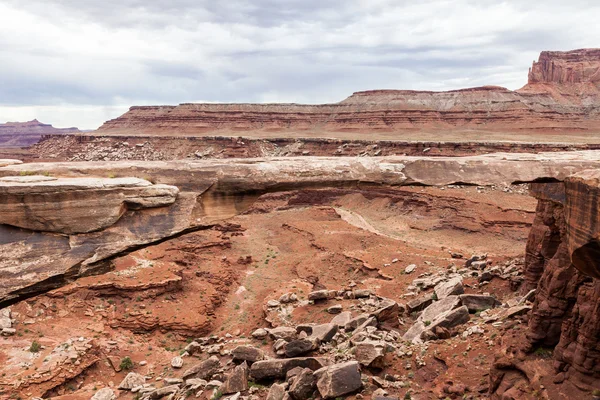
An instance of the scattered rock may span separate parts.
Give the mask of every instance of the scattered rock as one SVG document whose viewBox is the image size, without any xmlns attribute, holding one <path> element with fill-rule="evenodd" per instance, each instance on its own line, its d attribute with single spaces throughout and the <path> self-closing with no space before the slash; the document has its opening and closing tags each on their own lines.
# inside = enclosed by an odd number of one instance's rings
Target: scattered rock
<svg viewBox="0 0 600 400">
<path fill-rule="evenodd" d="M 218 357 L 212 356 L 207 359 L 185 371 L 182 375 L 183 379 L 194 378 L 202 379 L 206 380 L 210 380 L 214 374 L 218 371 L 220 367 L 220 363 Z"/>
<path fill-rule="evenodd" d="M 464 293 L 464 289 L 462 283 L 462 277 L 455 277 L 447 281 L 440 283 L 434 287 L 434 291 L 436 295 L 439 300 L 443 299 L 451 295 L 459 295 Z"/>
<path fill-rule="evenodd" d="M 416 270 L 417 266 L 415 264 L 411 264 L 407 266 L 404 271 L 406 274 L 410 274 Z"/>
<path fill-rule="evenodd" d="M 219 390 L 224 394 L 230 394 L 244 391 L 248 389 L 248 381 L 249 371 L 247 363 L 243 361 L 243 363 L 235 367 L 233 371 L 227 378 Z"/>
<path fill-rule="evenodd" d="M 91 397 L 91 400 L 115 400 L 116 396 L 114 392 L 111 388 L 103 388 L 99 390 Z"/>
<path fill-rule="evenodd" d="M 290 387 L 289 392 L 291 396 L 294 400 L 305 400 L 311 398 L 314 391 L 316 387 L 316 380 L 313 374 L 312 370 L 305 368 L 295 378 L 293 383 Z"/>
<path fill-rule="evenodd" d="M 365 341 L 357 343 L 353 350 L 355 358 L 360 364 L 367 367 L 383 369 L 385 367 L 384 358 L 387 346 L 385 342 L 381 341 L 375 341 L 365 340 Z"/>
<path fill-rule="evenodd" d="M 325 359 L 313 357 L 304 357 L 302 358 L 274 359 L 258 361 L 253 364 L 250 369 L 250 374 L 254 380 L 258 380 L 282 378 L 285 378 L 287 372 L 293 368 L 297 367 L 308 368 L 312 370 L 317 370 L 328 364 Z"/>
<path fill-rule="evenodd" d="M 300 339 L 293 340 L 285 345 L 285 355 L 288 357 L 296 357 L 304 354 L 316 349 L 318 346 L 318 340 L 311 338 L 306 338 Z"/>
<path fill-rule="evenodd" d="M 327 312 L 331 314 L 337 314 L 341 313 L 343 309 L 342 305 L 338 305 L 340 304 L 332 306 L 328 308 L 327 307 Z"/>
<path fill-rule="evenodd" d="M 260 328 L 251 333 L 252 337 L 253 337 L 257 339 L 262 339 L 268 336 L 268 334 L 269 334 L 267 330 L 262 328 Z"/>
<path fill-rule="evenodd" d="M 362 387 L 361 375 L 358 361 L 349 361 L 344 363 L 322 368 L 314 372 L 314 375 L 317 379 L 317 387 L 320 393 L 323 398 L 334 398 L 348 394 L 356 391 Z"/>
<path fill-rule="evenodd" d="M 271 386 L 267 395 L 266 400 L 283 400 L 284 397 L 286 393 L 284 385 L 275 383 Z"/>
<path fill-rule="evenodd" d="M 177 369 L 182 368 L 184 362 L 182 357 L 176 356 L 171 361 L 171 365 L 172 367 Z"/>
<path fill-rule="evenodd" d="M 351 319 L 352 314 L 348 311 L 343 311 L 332 319 L 330 323 L 334 325 L 338 326 L 338 328 L 343 328 Z"/>
<path fill-rule="evenodd" d="M 134 372 L 131 372 L 127 374 L 127 375 L 119 385 L 118 388 L 124 390 L 130 390 L 136 387 L 141 386 L 145 383 L 145 377 L 141 375 Z"/>
<path fill-rule="evenodd" d="M 247 346 L 243 345 L 235 348 L 232 352 L 233 360 L 236 361 L 246 361 L 250 363 L 253 363 L 264 359 L 264 355 L 263 351 L 259 349 L 252 346 Z"/>
<path fill-rule="evenodd" d="M 472 313 L 489 309 L 494 308 L 501 305 L 502 303 L 498 301 L 498 300 L 491 296 L 474 294 L 464 294 L 459 296 L 461 303 L 468 308 L 469 312 Z"/>
</svg>

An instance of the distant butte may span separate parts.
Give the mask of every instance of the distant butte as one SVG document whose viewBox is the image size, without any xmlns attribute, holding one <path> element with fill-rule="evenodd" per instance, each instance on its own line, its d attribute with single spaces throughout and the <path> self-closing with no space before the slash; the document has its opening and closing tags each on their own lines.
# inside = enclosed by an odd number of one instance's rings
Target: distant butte
<svg viewBox="0 0 600 400">
<path fill-rule="evenodd" d="M 431 140 L 531 140 L 531 135 L 542 135 L 547 139 L 559 141 L 569 138 L 593 138 L 600 130 L 600 49 L 583 49 L 564 52 L 542 52 L 538 60 L 530 67 L 528 82 L 523 88 L 513 91 L 497 86 L 488 86 L 441 92 L 402 90 L 377 90 L 357 92 L 340 103 L 317 105 L 283 104 L 182 104 L 176 106 L 136 106 L 120 117 L 106 122 L 94 135 L 190 136 L 218 135 L 222 136 L 275 137 L 326 137 L 346 139 Z"/>
<path fill-rule="evenodd" d="M 22 147 L 29 146 L 39 141 L 42 135 L 51 134 L 57 134 L 76 133 L 81 132 L 76 128 L 67 128 L 63 129 L 55 128 L 49 124 L 44 124 L 35 119 L 27 122 L 8 122 L 0 125 L 0 148 L 17 147 Z"/>
</svg>

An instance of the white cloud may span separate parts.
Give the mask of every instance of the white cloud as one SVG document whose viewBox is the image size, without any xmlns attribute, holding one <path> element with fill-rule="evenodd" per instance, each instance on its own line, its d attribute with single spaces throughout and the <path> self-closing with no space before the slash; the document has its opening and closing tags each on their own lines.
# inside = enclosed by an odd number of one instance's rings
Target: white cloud
<svg viewBox="0 0 600 400">
<path fill-rule="evenodd" d="M 535 2 L 479 0 L 431 0 L 418 2 L 399 0 L 231 0 L 224 2 L 204 0 L 31 0 L 5 0 L 0 5 L 0 120 L 16 120 L 28 115 L 56 125 L 94 128 L 126 106 L 144 104 L 174 104 L 200 100 L 230 102 L 285 101 L 314 103 L 338 101 L 358 90 L 383 88 L 441 90 L 488 84 L 517 88 L 525 83 L 528 68 L 541 50 L 562 50 L 598 46 L 594 39 L 600 37 L 600 3 L 584 0 Z"/>
</svg>

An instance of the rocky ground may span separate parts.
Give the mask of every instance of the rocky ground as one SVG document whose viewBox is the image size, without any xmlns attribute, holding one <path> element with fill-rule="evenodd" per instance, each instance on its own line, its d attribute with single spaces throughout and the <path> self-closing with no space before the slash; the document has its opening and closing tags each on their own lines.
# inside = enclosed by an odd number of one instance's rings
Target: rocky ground
<svg viewBox="0 0 600 400">
<path fill-rule="evenodd" d="M 505 341 L 525 329 L 532 294 L 520 294 L 525 245 L 534 215 L 536 200 L 528 195 L 525 186 L 498 187 L 450 186 L 437 188 L 415 187 L 361 191 L 330 190 L 287 192 L 263 196 L 248 212 L 210 229 L 185 234 L 115 258 L 107 274 L 83 278 L 54 291 L 15 304 L 0 317 L 1 396 L 8 398 L 113 399 L 201 398 L 292 399 L 325 398 L 487 398 L 494 355 Z M 522 399 L 544 395 L 524 386 Z M 534 356 L 546 361 L 549 352 L 542 348 Z M 552 381 L 543 386 L 552 391 Z"/>
</svg>

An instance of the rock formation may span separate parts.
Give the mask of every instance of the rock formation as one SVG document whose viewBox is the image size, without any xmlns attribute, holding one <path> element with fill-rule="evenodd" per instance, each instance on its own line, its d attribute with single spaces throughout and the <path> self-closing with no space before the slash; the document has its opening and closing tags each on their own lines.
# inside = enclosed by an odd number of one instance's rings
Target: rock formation
<svg viewBox="0 0 600 400">
<path fill-rule="evenodd" d="M 51 125 L 41 123 L 35 119 L 28 122 L 8 122 L 0 125 L 0 148 L 5 147 L 26 147 L 38 142 L 43 135 L 54 134 L 78 133 L 80 131 L 76 128 L 67 128 L 63 129 L 55 128 Z"/>
<path fill-rule="evenodd" d="M 485 156 L 439 158 L 413 157 L 351 158 L 298 158 L 186 161 L 161 162 L 65 163 L 16 164 L 0 168 L 1 183 L 0 230 L 1 269 L 0 303 L 45 291 L 61 285 L 68 280 L 103 270 L 102 261 L 121 253 L 191 230 L 209 226 L 247 210 L 262 193 L 330 187 L 355 188 L 376 185 L 394 186 L 411 184 L 444 185 L 460 182 L 481 185 L 534 181 L 540 179 L 562 180 L 573 172 L 599 166 L 600 156 L 593 152 L 570 152 L 533 155 L 497 154 Z"/>
<path fill-rule="evenodd" d="M 533 377 L 541 373 L 534 362 L 514 353 L 514 349 L 527 352 L 544 347 L 553 348 L 555 383 L 565 382 L 585 392 L 596 390 L 600 377 L 600 308 L 600 279 L 597 221 L 600 213 L 597 202 L 598 198 L 599 176 L 598 169 L 577 172 L 560 183 L 532 183 L 532 192 L 538 199 L 537 215 L 527 245 L 526 273 L 527 289 L 536 288 L 535 300 L 524 345 L 519 348 L 519 342 L 509 343 L 502 357 L 496 362 L 492 380 L 492 392 L 499 398 L 519 398 L 518 381 L 536 381 Z M 517 379 L 510 377 L 510 370 L 519 370 L 524 374 Z"/>
<path fill-rule="evenodd" d="M 418 131 L 421 135 L 433 132 L 446 135 L 453 131 L 458 139 L 481 139 L 484 132 L 503 132 L 507 139 L 523 134 L 551 133 L 558 130 L 562 133 L 581 134 L 596 132 L 600 123 L 600 109 L 597 101 L 600 91 L 598 85 L 600 73 L 600 49 L 589 49 L 566 52 L 543 52 L 530 70 L 528 84 L 517 92 L 495 86 L 489 86 L 444 92 L 434 92 L 399 90 L 377 90 L 358 92 L 336 104 L 314 105 L 284 104 L 182 104 L 178 106 L 155 106 L 133 107 L 123 116 L 105 123 L 96 133 L 104 135 L 154 135 L 175 136 L 217 134 L 268 137 L 283 137 L 291 135 L 296 137 L 331 136 L 346 138 L 384 138 L 400 140 L 412 137 L 410 132 Z"/>
</svg>

